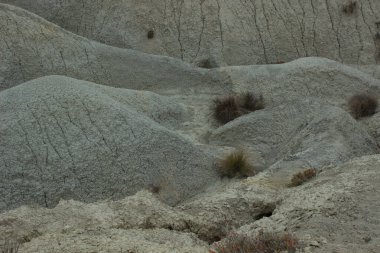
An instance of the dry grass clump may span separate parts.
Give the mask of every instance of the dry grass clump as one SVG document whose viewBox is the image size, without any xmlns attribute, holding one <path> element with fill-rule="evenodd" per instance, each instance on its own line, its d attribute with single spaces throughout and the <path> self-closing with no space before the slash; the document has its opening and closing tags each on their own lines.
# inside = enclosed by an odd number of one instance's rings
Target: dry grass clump
<svg viewBox="0 0 380 253">
<path fill-rule="evenodd" d="M 226 177 L 230 178 L 237 177 L 244 177 L 253 176 L 254 174 L 254 169 L 252 165 L 250 164 L 246 155 L 243 151 L 236 151 L 227 155 L 224 159 L 220 161 L 219 166 L 219 171 L 222 177 Z"/>
<path fill-rule="evenodd" d="M 351 113 L 354 118 L 357 119 L 363 117 L 370 116 L 374 114 L 375 114 L 378 104 L 377 99 L 369 95 L 365 94 L 358 94 L 360 95 L 355 95 L 348 99 L 348 105 Z"/>
<path fill-rule="evenodd" d="M 285 234 L 265 233 L 261 232 L 257 237 L 253 238 L 243 235 L 234 233 L 229 235 L 228 237 L 221 241 L 213 244 L 212 249 L 209 250 L 209 253 L 277 253 L 284 252 L 293 253 L 300 248 L 300 244 L 298 239 L 294 236 L 290 234 Z"/>
<path fill-rule="evenodd" d="M 240 95 L 236 96 L 231 95 L 226 97 L 218 98 L 214 99 L 213 117 L 221 124 L 225 124 L 241 116 L 250 112 L 264 108 L 264 100 L 262 95 L 257 95 L 251 92 L 247 92 Z"/>
<path fill-rule="evenodd" d="M 308 169 L 307 169 L 294 175 L 293 176 L 289 185 L 289 186 L 293 187 L 301 185 L 306 182 L 310 180 L 315 177 L 317 173 L 316 169 L 312 168 Z"/>
<path fill-rule="evenodd" d="M 214 100 L 214 117 L 219 123 L 224 124 L 225 124 L 243 115 L 243 113 L 239 107 L 236 100 L 234 96 L 229 96 L 222 98 L 218 98 Z"/>
<path fill-rule="evenodd" d="M 348 3 L 343 6 L 343 12 L 347 14 L 352 14 L 357 6 L 357 5 L 356 1 L 349 1 Z"/>
<path fill-rule="evenodd" d="M 240 96 L 238 101 L 241 108 L 245 109 L 246 111 L 250 112 L 262 109 L 264 108 L 264 100 L 262 94 L 258 95 L 251 92 L 247 92 L 240 95 Z"/>
</svg>

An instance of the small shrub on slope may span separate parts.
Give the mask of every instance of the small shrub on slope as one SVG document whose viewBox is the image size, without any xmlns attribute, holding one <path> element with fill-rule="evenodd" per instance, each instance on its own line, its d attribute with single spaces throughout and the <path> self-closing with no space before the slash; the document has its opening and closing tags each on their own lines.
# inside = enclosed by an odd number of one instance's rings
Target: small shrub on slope
<svg viewBox="0 0 380 253">
<path fill-rule="evenodd" d="M 245 153 L 242 151 L 235 151 L 235 152 L 228 154 L 224 159 L 220 161 L 219 167 L 220 173 L 222 177 L 227 177 L 231 178 L 236 177 L 244 177 L 253 176 L 254 174 L 254 168 L 249 162 L 247 158 Z"/>
<path fill-rule="evenodd" d="M 374 114 L 375 114 L 378 104 L 377 99 L 369 95 L 363 94 L 358 94 L 360 95 L 355 95 L 348 99 L 348 105 L 351 113 L 353 117 L 357 119 L 363 117 L 370 116 Z"/>
<path fill-rule="evenodd" d="M 343 6 L 343 12 L 347 14 L 352 14 L 357 6 L 357 5 L 356 1 L 352 1 L 352 0 L 350 1 Z"/>
<path fill-rule="evenodd" d="M 262 95 L 257 95 L 251 92 L 247 92 L 240 95 L 236 96 L 231 95 L 226 97 L 221 98 L 217 98 L 214 100 L 213 115 L 216 120 L 221 124 L 225 124 L 243 115 L 253 111 L 259 110 L 264 108 L 264 100 Z"/>
<path fill-rule="evenodd" d="M 153 39 L 155 34 L 153 30 L 149 30 L 147 34 L 148 39 Z"/>
<path fill-rule="evenodd" d="M 257 237 L 253 238 L 243 235 L 234 233 L 228 236 L 228 237 L 221 241 L 213 244 L 212 249 L 209 250 L 209 253 L 278 253 L 283 252 L 294 253 L 300 246 L 298 239 L 292 235 L 288 234 L 283 234 L 265 233 L 261 232 Z"/>
<path fill-rule="evenodd" d="M 219 123 L 224 124 L 225 124 L 239 117 L 243 114 L 241 110 L 238 105 L 234 96 L 230 96 L 222 98 L 218 98 L 214 100 L 214 117 Z"/>
<path fill-rule="evenodd" d="M 293 187 L 301 185 L 306 182 L 310 180 L 316 176 L 316 169 L 307 169 L 292 176 L 291 182 L 289 186 Z"/>
<path fill-rule="evenodd" d="M 259 110 L 264 108 L 264 100 L 262 95 L 257 95 L 251 92 L 247 92 L 241 95 L 239 100 L 240 102 L 240 106 L 249 112 L 250 111 L 254 111 Z"/>
</svg>

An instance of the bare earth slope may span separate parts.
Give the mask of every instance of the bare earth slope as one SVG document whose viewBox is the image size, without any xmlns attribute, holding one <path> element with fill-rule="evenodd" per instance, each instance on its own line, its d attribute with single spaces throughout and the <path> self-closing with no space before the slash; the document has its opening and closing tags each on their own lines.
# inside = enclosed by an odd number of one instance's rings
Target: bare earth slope
<svg viewBox="0 0 380 253">
<path fill-rule="evenodd" d="M 159 90 L 163 88 L 168 91 L 184 87 L 194 88 L 208 83 L 215 84 L 220 82 L 205 74 L 205 70 L 197 69 L 179 60 L 167 57 L 149 55 L 131 50 L 115 48 L 98 43 L 73 34 L 37 16 L 22 9 L 8 5 L 0 4 L 0 23 L 5 25 L 0 26 L 0 67 L 0 89 L 4 89 L 41 76 L 52 74 L 59 74 L 112 86 L 139 89 Z"/>
<path fill-rule="evenodd" d="M 0 252 L 8 252 L 7 243 L 20 243 L 20 253 L 31 252 L 59 253 L 63 252 L 192 253 L 205 253 L 232 231 L 255 236 L 260 230 L 295 233 L 305 248 L 304 253 L 378 253 L 380 248 L 380 183 L 380 110 L 376 110 L 373 116 L 356 120 L 349 113 L 347 98 L 357 93 L 368 93 L 380 99 L 380 84 L 377 67 L 380 31 L 377 25 L 380 4 L 374 0 L 357 0 L 352 12 L 343 13 L 343 8 L 349 2 L 317 0 L 308 1 L 286 0 L 273 1 L 181 0 L 166 1 L 126 0 L 105 1 L 41 0 L 0 0 L 0 82 Z M 262 93 L 266 108 L 246 114 L 224 125 L 218 124 L 213 117 L 212 106 L 216 96 L 236 95 L 243 92 Z M 250 178 L 221 178 L 216 169 L 219 159 L 235 149 L 242 149 L 258 173 Z M 315 178 L 298 187 L 288 187 L 293 174 L 314 167 L 318 173 Z M 290 63 L 220 67 L 207 70 L 188 63 L 201 63 L 206 67 L 229 64 L 269 63 L 284 60 Z M 147 31 L 154 29 L 154 38 L 148 40 Z"/>
<path fill-rule="evenodd" d="M 316 56 L 329 58 L 340 62 L 354 64 L 373 64 L 379 62 L 380 42 L 376 35 L 380 30 L 376 23 L 379 21 L 380 2 L 376 0 L 356 0 L 356 5 L 351 12 L 345 13 L 344 8 L 352 1 L 332 0 L 320 0 L 306 1 L 286 0 L 266 1 L 254 0 L 248 1 L 212 0 L 167 0 L 161 1 L 139 0 L 85 0 L 81 1 L 69 0 L 2 0 L 0 2 L 13 4 L 29 10 L 66 29 L 75 33 L 106 44 L 156 54 L 166 55 L 197 63 L 208 61 L 211 66 L 223 64 L 234 65 L 275 63 L 279 61 L 290 61 L 301 57 Z M 155 33 L 154 39 L 148 39 L 147 34 L 152 29 Z"/>
<path fill-rule="evenodd" d="M 2 160 L 0 167 L 2 175 L 0 182 L 2 193 L 0 199 L 0 210 L 8 209 L 29 203 L 36 203 L 50 207 L 55 205 L 60 198 L 72 198 L 88 202 L 108 198 L 120 198 L 152 185 L 161 187 L 163 199 L 167 202 L 173 204 L 194 194 L 216 179 L 216 174 L 212 165 L 213 161 L 212 156 L 205 153 L 198 147 L 181 136 L 159 124 L 169 125 L 179 123 L 185 112 L 184 106 L 166 98 L 162 98 L 149 92 L 137 92 L 106 87 L 65 77 L 49 76 L 28 82 L 0 93 L 0 152 Z"/>
</svg>

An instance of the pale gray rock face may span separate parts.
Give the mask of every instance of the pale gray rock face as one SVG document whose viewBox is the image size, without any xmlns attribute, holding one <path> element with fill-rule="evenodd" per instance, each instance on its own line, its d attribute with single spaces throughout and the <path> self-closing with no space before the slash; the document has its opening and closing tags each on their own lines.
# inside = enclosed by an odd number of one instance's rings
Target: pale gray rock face
<svg viewBox="0 0 380 253">
<path fill-rule="evenodd" d="M 357 0 L 352 12 L 346 13 L 342 10 L 350 1 L 333 0 L 293 1 L 282 0 L 278 1 L 230 1 L 226 0 L 208 1 L 183 0 L 169 1 L 131 0 L 116 1 L 100 0 L 96 1 L 90 0 L 79 1 L 71 0 L 3 0 L 0 2 L 13 4 L 29 10 L 66 29 L 82 36 L 110 45 L 156 54 L 167 55 L 198 64 L 205 60 L 215 61 L 220 65 L 266 64 L 293 60 L 301 57 L 316 56 L 328 58 L 345 63 L 358 64 L 373 64 L 379 62 L 380 42 L 376 35 L 380 30 L 377 24 L 379 20 L 380 2 L 376 0 Z M 154 39 L 148 39 L 147 34 L 149 30 L 154 30 Z"/>
<path fill-rule="evenodd" d="M 376 113 L 376 114 L 370 117 L 366 117 L 359 119 L 360 124 L 361 124 L 376 141 L 379 147 L 380 147 L 380 113 Z"/>
<path fill-rule="evenodd" d="M 380 179 L 379 175 L 380 161 L 379 155 L 356 158 L 340 166 L 333 168 L 323 168 L 313 180 L 299 187 L 287 189 L 282 189 L 279 197 L 281 204 L 277 207 L 272 216 L 242 227 L 238 231 L 247 234 L 253 234 L 262 229 L 269 231 L 282 231 L 286 230 L 295 232 L 299 237 L 308 239 L 312 246 L 310 251 L 315 253 L 332 252 L 345 252 L 349 253 L 366 252 L 377 252 L 380 244 L 380 232 L 379 228 L 380 215 L 378 211 L 380 207 Z"/>
<path fill-rule="evenodd" d="M 281 167 L 313 167 L 317 168 L 328 165 L 336 165 L 355 157 L 377 153 L 378 149 L 375 141 L 348 113 L 339 108 L 327 104 L 322 101 L 311 99 L 305 99 L 257 111 L 241 117 L 215 130 L 210 137 L 210 144 L 232 146 L 260 154 L 265 162 L 264 167 L 270 166 Z"/>
<path fill-rule="evenodd" d="M 8 5 L 0 4 L 0 23 L 8 25 L 0 26 L 0 56 L 0 90 L 5 89 L 32 79 L 47 75 L 59 74 L 110 86 L 155 91 L 164 90 L 168 93 L 181 89 L 190 91 L 196 89 L 208 89 L 212 92 L 223 89 L 223 80 L 217 80 L 208 74 L 206 70 L 198 69 L 180 60 L 162 56 L 149 55 L 131 50 L 112 47 L 97 43 L 71 33 L 37 16 L 22 9 Z"/>
<path fill-rule="evenodd" d="M 230 78 L 231 81 L 234 85 L 234 89 L 238 92 L 245 91 L 249 91 L 262 94 L 267 105 L 279 105 L 294 100 L 298 100 L 305 97 L 314 97 L 325 101 L 333 105 L 344 106 L 348 98 L 355 94 L 367 92 L 375 96 L 380 96 L 380 81 L 372 76 L 356 69 L 324 58 L 309 57 L 300 59 L 284 64 L 271 65 L 237 66 L 228 67 L 212 70 L 215 72 L 222 73 Z"/>
<path fill-rule="evenodd" d="M 206 231 L 213 232 L 219 218 L 225 216 L 225 229 L 231 229 L 229 221 L 242 218 L 248 224 L 236 229 L 238 232 L 250 235 L 256 234 L 260 230 L 282 232 L 286 230 L 295 233 L 307 246 L 312 245 L 308 252 L 326 252 L 340 251 L 352 253 L 361 252 L 377 252 L 380 236 L 378 228 L 379 216 L 379 173 L 380 155 L 360 157 L 337 167 L 321 168 L 316 178 L 296 188 L 287 188 L 263 174 L 239 182 L 235 182 L 229 186 L 202 194 L 184 204 L 174 208 L 161 203 L 151 194 L 145 191 L 118 201 L 101 201 L 96 203 L 86 204 L 80 202 L 63 200 L 53 209 L 30 207 L 26 206 L 0 214 L 0 237 L 22 240 L 21 252 L 88 252 L 96 248 L 105 252 L 133 250 L 140 252 L 152 252 L 155 246 L 154 252 L 207 252 L 208 245 L 195 237 Z M 271 200 L 275 208 L 271 214 L 258 220 L 256 216 L 258 210 L 263 210 L 267 200 Z"/>
<path fill-rule="evenodd" d="M 20 251 L 27 253 L 50 253 L 73 252 L 83 253 L 88 252 L 105 252 L 109 253 L 113 252 L 140 253 L 203 253 L 207 252 L 207 243 L 200 240 L 193 234 L 188 234 L 162 229 L 141 230 L 139 229 L 121 230 L 113 229 L 97 229 L 92 231 L 88 231 L 84 229 L 79 229 L 68 233 L 54 234 L 48 234 L 35 239 L 29 244 L 24 244 Z"/>
<path fill-rule="evenodd" d="M 2 239 L 10 239 L 23 241 L 23 238 L 38 238 L 45 235 L 60 234 L 69 234 L 79 229 L 84 229 L 88 231 L 92 231 L 101 229 L 103 234 L 107 234 L 111 231 L 130 234 L 134 230 L 137 234 L 145 232 L 139 230 L 146 230 L 146 234 L 154 234 L 154 231 L 147 231 L 147 230 L 160 229 L 165 234 L 170 234 L 169 230 L 172 230 L 175 237 L 181 232 L 183 237 L 195 237 L 194 233 L 196 232 L 198 237 L 205 239 L 212 237 L 212 233 L 220 233 L 217 229 L 216 225 L 203 220 L 199 217 L 193 216 L 166 205 L 158 199 L 159 195 L 150 193 L 146 191 L 140 191 L 135 195 L 116 201 L 111 201 L 107 200 L 89 204 L 70 200 L 61 200 L 57 206 L 51 209 L 41 207 L 37 208 L 35 207 L 24 206 L 0 215 L 0 224 L 7 224 L 7 226 L 0 226 L 0 236 Z M 206 245 L 201 240 L 195 240 L 202 245 Z M 123 248 L 128 247 L 128 245 L 118 245 Z M 114 242 L 113 247 L 119 244 Z M 156 240 L 151 238 L 152 242 Z M 169 243 L 173 244 L 174 240 Z M 182 245 L 186 248 L 185 244 Z"/>
<path fill-rule="evenodd" d="M 372 75 L 375 78 L 380 79 L 380 65 L 353 65 L 353 67 L 354 67 L 365 73 Z"/>
<path fill-rule="evenodd" d="M 72 198 L 88 202 L 106 198 L 118 198 L 135 193 L 151 184 L 159 186 L 162 193 L 162 199 L 168 203 L 173 204 L 195 194 L 216 178 L 216 173 L 213 168 L 213 157 L 176 133 L 158 123 L 169 125 L 180 120 L 185 109 L 166 98 L 162 98 L 149 92 L 138 92 L 104 87 L 83 81 L 57 76 L 51 76 L 34 80 L 2 92 L 0 96 L 0 153 L 2 158 L 0 169 L 2 173 L 0 209 L 8 209 L 29 203 L 36 203 L 50 207 L 55 205 L 60 198 Z"/>
</svg>

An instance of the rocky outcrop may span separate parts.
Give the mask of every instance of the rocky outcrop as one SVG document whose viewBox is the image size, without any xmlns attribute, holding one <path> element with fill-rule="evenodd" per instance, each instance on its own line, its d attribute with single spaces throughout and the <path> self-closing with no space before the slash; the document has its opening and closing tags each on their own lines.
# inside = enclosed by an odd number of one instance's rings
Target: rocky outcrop
<svg viewBox="0 0 380 253">
<path fill-rule="evenodd" d="M 156 247 L 155 252 L 206 252 L 209 246 L 198 238 L 205 239 L 204 235 L 212 235 L 218 226 L 221 231 L 235 228 L 238 232 L 254 236 L 259 230 L 280 232 L 291 231 L 299 237 L 310 252 L 323 252 L 344 249 L 345 252 L 371 252 L 378 248 L 380 235 L 377 228 L 379 201 L 378 202 L 379 181 L 377 168 L 380 162 L 378 154 L 353 160 L 338 167 L 327 167 L 320 169 L 316 178 L 296 188 L 286 188 L 286 184 L 278 184 L 268 172 L 242 181 L 216 187 L 175 208 L 165 205 L 149 192 L 145 191 L 118 201 L 102 201 L 90 204 L 63 200 L 53 209 L 26 206 L 0 214 L 0 236 L 21 242 L 21 252 L 87 252 L 93 250 L 111 251 L 116 249 L 125 251 L 150 252 Z M 272 201 L 272 209 L 264 214 L 265 206 Z M 245 222 L 236 227 L 238 219 Z"/>
<path fill-rule="evenodd" d="M 200 66 L 211 67 L 222 65 L 264 64 L 290 61 L 302 57 L 315 56 L 329 58 L 343 63 L 358 64 L 373 64 L 379 62 L 380 44 L 378 33 L 380 32 L 379 21 L 380 2 L 372 0 L 343 1 L 339 0 L 287 1 L 232 1 L 221 0 L 211 1 L 197 0 L 155 1 L 141 0 L 113 1 L 101 0 L 97 1 L 87 0 L 82 1 L 62 0 L 47 1 L 43 0 L 2 0 L 1 2 L 16 5 L 35 13 L 60 26 L 75 33 L 106 44 L 124 48 L 130 48 L 148 53 L 172 56 L 189 62 L 193 62 Z M 154 31 L 154 37 L 150 40 L 147 35 L 149 31 Z M 356 3 L 350 8 L 352 2 Z"/>
<path fill-rule="evenodd" d="M 314 180 L 298 188 L 283 189 L 280 198 L 281 202 L 271 216 L 240 228 L 240 233 L 253 234 L 263 229 L 269 231 L 292 231 L 301 237 L 308 238 L 312 252 L 320 253 L 325 252 L 345 252 L 349 253 L 364 252 L 376 252 L 380 244 L 380 231 L 378 230 L 380 201 L 379 200 L 380 181 L 379 174 L 380 155 L 373 155 L 355 159 L 335 168 L 331 167 L 323 168 Z"/>
</svg>

